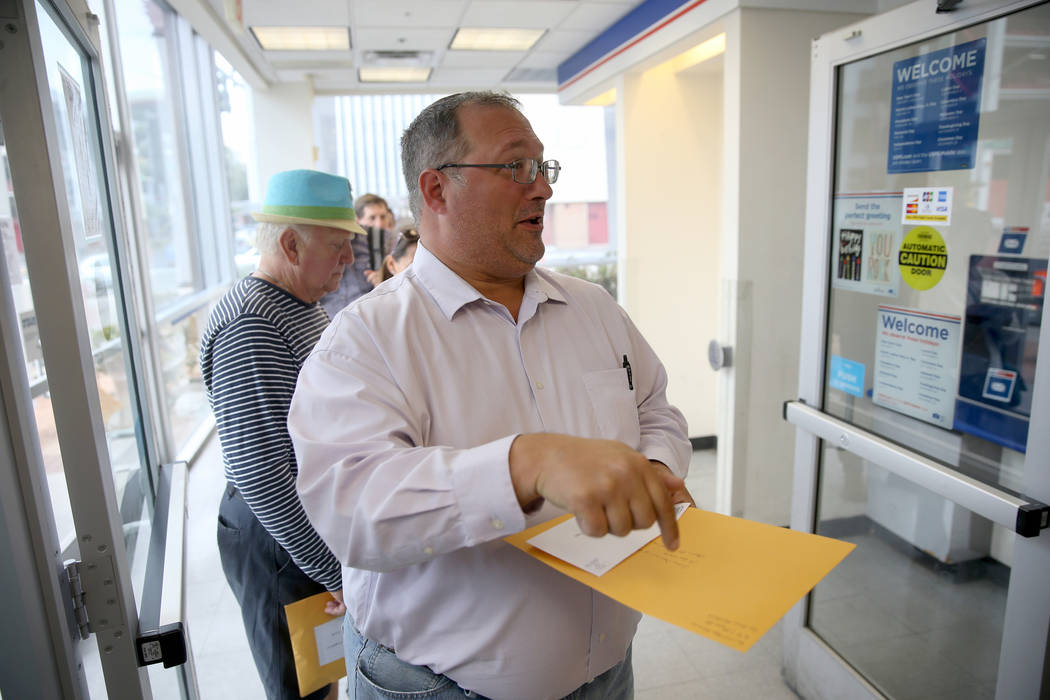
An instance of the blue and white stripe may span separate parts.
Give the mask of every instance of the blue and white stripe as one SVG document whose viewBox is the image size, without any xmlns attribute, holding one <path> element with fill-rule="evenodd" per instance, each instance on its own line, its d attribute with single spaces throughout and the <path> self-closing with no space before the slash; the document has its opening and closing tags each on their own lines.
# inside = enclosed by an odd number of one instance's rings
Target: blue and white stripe
<svg viewBox="0 0 1050 700">
<path fill-rule="evenodd" d="M 267 531 L 283 547 L 303 572 L 332 591 L 341 589 L 340 564 L 309 523 L 296 491 L 297 464 L 287 427 L 287 416 L 298 373 L 330 319 L 318 303 L 308 304 L 277 287 L 254 277 L 245 277 L 224 295 L 212 312 L 202 340 L 200 362 L 209 401 L 215 415 L 227 480 L 235 486 Z"/>
</svg>

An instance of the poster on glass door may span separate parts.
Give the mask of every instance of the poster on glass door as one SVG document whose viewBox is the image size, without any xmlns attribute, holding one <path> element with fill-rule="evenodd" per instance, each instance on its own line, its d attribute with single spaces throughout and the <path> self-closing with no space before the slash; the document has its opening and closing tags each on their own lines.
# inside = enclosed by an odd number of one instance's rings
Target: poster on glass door
<svg viewBox="0 0 1050 700">
<path fill-rule="evenodd" d="M 985 37 L 972 41 L 896 62 L 893 68 L 887 166 L 888 173 L 898 173 L 969 169 L 974 167 L 980 116 L 979 111 L 985 60 Z"/>
<path fill-rule="evenodd" d="M 947 429 L 953 428 L 962 317 L 880 304 L 878 308 L 872 399 L 874 403 Z"/>
<path fill-rule="evenodd" d="M 831 280 L 834 288 L 885 296 L 897 296 L 900 280 L 897 258 L 900 232 L 901 192 L 880 193 L 839 193 L 834 196 L 834 225 L 831 261 Z"/>
</svg>

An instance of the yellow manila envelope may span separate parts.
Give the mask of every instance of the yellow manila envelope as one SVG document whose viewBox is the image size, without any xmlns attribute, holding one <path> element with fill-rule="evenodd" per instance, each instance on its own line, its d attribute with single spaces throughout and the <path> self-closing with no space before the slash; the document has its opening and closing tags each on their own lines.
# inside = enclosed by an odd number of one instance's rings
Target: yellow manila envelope
<svg viewBox="0 0 1050 700">
<path fill-rule="evenodd" d="M 326 613 L 324 609 L 327 602 L 333 600 L 330 593 L 323 592 L 284 606 L 286 614 L 301 697 L 337 681 L 346 675 L 342 642 L 342 626 L 343 616 L 334 617 Z"/>
<path fill-rule="evenodd" d="M 564 515 L 504 539 L 544 563 L 635 610 L 687 629 L 740 651 L 746 651 L 794 605 L 855 548 L 855 544 L 688 507 L 679 519 L 680 545 L 677 551 L 667 551 L 659 536 L 600 577 L 569 564 L 529 544 L 528 540 L 572 517 Z"/>
</svg>

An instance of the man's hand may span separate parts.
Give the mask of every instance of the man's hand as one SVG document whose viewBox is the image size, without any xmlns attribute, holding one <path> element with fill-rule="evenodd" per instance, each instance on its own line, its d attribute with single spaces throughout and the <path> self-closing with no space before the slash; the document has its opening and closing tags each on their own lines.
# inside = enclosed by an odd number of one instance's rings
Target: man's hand
<svg viewBox="0 0 1050 700">
<path fill-rule="evenodd" d="M 678 529 L 673 507 L 672 493 L 686 492 L 683 481 L 661 465 L 657 469 L 646 457 L 618 441 L 589 439 L 557 434 L 540 433 L 523 435 L 515 439 L 510 448 L 510 474 L 519 503 L 524 507 L 542 497 L 575 514 L 582 533 L 598 537 L 610 532 L 621 537 L 636 529 L 645 529 L 658 521 L 665 546 L 672 551 L 678 547 Z"/>
<path fill-rule="evenodd" d="M 342 616 L 346 611 L 342 591 L 341 589 L 337 591 L 331 591 L 329 592 L 333 599 L 325 602 L 325 613 L 334 616 Z"/>
<path fill-rule="evenodd" d="M 671 498 L 673 504 L 688 503 L 693 507 L 697 507 L 694 499 L 686 487 L 684 481 L 678 477 L 663 463 L 655 460 L 649 460 L 660 475 L 669 491 Z"/>
</svg>

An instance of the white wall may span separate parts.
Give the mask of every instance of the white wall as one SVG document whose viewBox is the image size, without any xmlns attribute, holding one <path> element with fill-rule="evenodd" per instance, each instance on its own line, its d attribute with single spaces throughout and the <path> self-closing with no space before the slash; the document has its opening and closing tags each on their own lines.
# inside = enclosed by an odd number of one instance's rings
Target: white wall
<svg viewBox="0 0 1050 700">
<path fill-rule="evenodd" d="M 709 367 L 703 349 L 716 334 L 721 216 L 722 71 L 720 58 L 677 73 L 667 64 L 624 78 L 618 105 L 621 116 L 623 190 L 626 194 L 623 214 L 624 306 L 668 369 L 668 399 L 685 413 L 691 437 L 710 436 L 716 434 L 716 375 Z"/>
<path fill-rule="evenodd" d="M 290 169 L 314 168 L 314 145 L 312 111 L 313 89 L 309 84 L 275 85 L 267 90 L 257 90 L 253 92 L 254 126 L 256 136 L 257 178 L 253 192 L 263 193 L 270 176 L 277 172 Z"/>
</svg>

